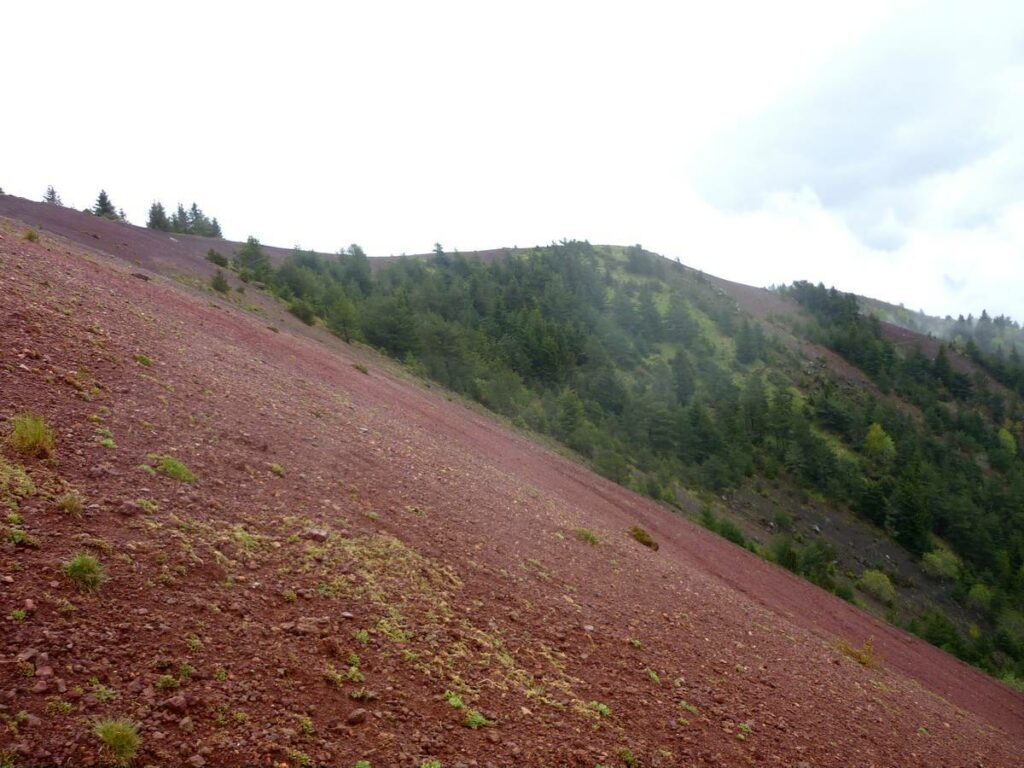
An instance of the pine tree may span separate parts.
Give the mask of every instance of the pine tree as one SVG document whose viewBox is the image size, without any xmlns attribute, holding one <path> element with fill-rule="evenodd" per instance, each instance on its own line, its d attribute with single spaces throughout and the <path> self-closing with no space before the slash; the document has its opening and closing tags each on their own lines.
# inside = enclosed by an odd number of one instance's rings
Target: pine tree
<svg viewBox="0 0 1024 768">
<path fill-rule="evenodd" d="M 63 202 L 53 186 L 49 185 L 44 196 L 43 201 L 46 203 L 63 207 Z"/>
<path fill-rule="evenodd" d="M 185 234 L 189 232 L 189 226 L 188 215 L 183 205 L 179 203 L 175 212 L 172 216 L 170 221 L 171 227 L 171 231 L 176 233 Z"/>
<path fill-rule="evenodd" d="M 114 219 L 118 218 L 117 210 L 110 199 L 105 190 L 101 190 L 98 196 L 97 200 L 92 209 L 92 213 L 98 216 Z"/>
<path fill-rule="evenodd" d="M 219 239 L 223 237 L 221 228 L 218 221 L 216 217 L 214 217 L 211 223 L 211 227 L 210 236 Z"/>
<path fill-rule="evenodd" d="M 171 230 L 171 223 L 167 216 L 166 211 L 161 202 L 154 201 L 149 210 L 149 217 L 146 225 L 148 228 L 166 232 Z"/>
</svg>

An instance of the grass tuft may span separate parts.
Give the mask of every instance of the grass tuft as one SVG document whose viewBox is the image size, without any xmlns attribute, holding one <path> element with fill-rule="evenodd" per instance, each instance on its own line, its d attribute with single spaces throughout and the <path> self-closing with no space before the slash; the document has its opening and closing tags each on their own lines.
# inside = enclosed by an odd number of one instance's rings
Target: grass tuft
<svg viewBox="0 0 1024 768">
<path fill-rule="evenodd" d="M 596 546 L 601 542 L 599 538 L 592 530 L 585 528 L 578 528 L 575 533 L 578 539 L 584 542 Z"/>
<path fill-rule="evenodd" d="M 189 483 L 194 482 L 197 478 L 184 463 L 174 457 L 165 455 L 159 458 L 155 468 L 158 473 L 180 481 Z"/>
<path fill-rule="evenodd" d="M 81 515 L 84 507 L 84 503 L 80 494 L 76 491 L 72 490 L 65 493 L 57 499 L 57 508 L 61 511 L 65 513 L 76 517 Z"/>
<path fill-rule="evenodd" d="M 98 590 L 107 579 L 102 565 L 95 556 L 84 552 L 76 555 L 64 564 L 64 572 L 81 590 L 90 592 Z"/>
<path fill-rule="evenodd" d="M 141 745 L 142 740 L 139 734 L 137 725 L 129 720 L 125 719 L 102 719 L 95 723 L 93 733 L 102 743 L 113 761 L 118 765 L 127 765 L 132 761 Z"/>
<path fill-rule="evenodd" d="M 28 412 L 24 412 L 13 416 L 12 421 L 12 430 L 8 437 L 8 442 L 14 450 L 27 455 L 46 458 L 51 455 L 54 449 L 55 443 L 53 431 L 46 423 L 42 416 Z"/>
<path fill-rule="evenodd" d="M 485 716 L 476 710 L 469 710 L 463 722 L 463 726 L 470 729 L 475 730 L 482 727 L 494 725 L 493 721 L 487 720 Z"/>
</svg>

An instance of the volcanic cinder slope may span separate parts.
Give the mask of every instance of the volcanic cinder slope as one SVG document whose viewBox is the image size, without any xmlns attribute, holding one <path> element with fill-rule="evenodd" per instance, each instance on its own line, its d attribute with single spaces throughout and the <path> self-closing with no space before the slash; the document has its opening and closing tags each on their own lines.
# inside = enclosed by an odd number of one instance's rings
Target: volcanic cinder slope
<svg viewBox="0 0 1024 768">
<path fill-rule="evenodd" d="M 114 224 L 125 253 L 102 253 L 107 224 L 67 211 L 34 244 L 23 239 L 24 220 L 0 219 L 0 420 L 26 410 L 42 414 L 55 431 L 56 449 L 49 459 L 26 457 L 3 445 L 0 500 L 12 513 L 0 559 L 3 634 L 0 646 L 0 751 L 18 764 L 84 765 L 108 760 L 91 727 L 98 717 L 126 717 L 139 725 L 138 764 L 297 764 L 414 766 L 435 758 L 446 766 L 637 765 L 1014 766 L 1024 754 L 1024 698 L 979 672 L 602 478 L 438 390 L 425 386 L 371 351 L 298 326 L 250 287 L 251 309 L 138 266 L 186 262 L 160 249 L 160 235 Z M 83 550 L 100 558 L 110 579 L 94 593 L 77 590 L 61 565 Z M 150 470 L 170 455 L 196 475 L 190 483 Z M 872 641 L 877 664 L 865 667 L 836 648 Z M 72 488 L 85 500 L 80 515 L 60 510 L 57 500 Z M 655 552 L 626 535 L 640 524 L 661 544 Z M 99 225 L 104 233 L 90 249 L 80 227 Z M 24 532 L 37 546 L 9 544 L 11 528 Z M 31 478 L 34 494 L 12 482 L 19 467 Z M 192 274 L 207 275 L 210 266 L 193 255 Z M 465 727 L 471 709 L 489 724 Z M 581 527 L 597 535 L 596 545 L 578 537 Z M 445 693 L 459 693 L 464 707 L 451 706 Z"/>
</svg>

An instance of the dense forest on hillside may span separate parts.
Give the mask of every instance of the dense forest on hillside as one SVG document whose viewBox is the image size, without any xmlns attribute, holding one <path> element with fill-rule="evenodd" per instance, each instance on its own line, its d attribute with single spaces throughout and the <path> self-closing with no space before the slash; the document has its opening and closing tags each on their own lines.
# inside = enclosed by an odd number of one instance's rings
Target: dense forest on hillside
<svg viewBox="0 0 1024 768">
<path fill-rule="evenodd" d="M 598 473 L 672 505 L 683 488 L 711 493 L 739 487 L 758 477 L 814 494 L 879 526 L 917 557 L 935 579 L 944 581 L 976 622 L 960 628 L 937 609 L 906 618 L 909 627 L 932 642 L 1015 683 L 1024 676 L 1024 425 L 1019 397 L 979 377 L 954 370 L 945 349 L 932 361 L 919 352 L 902 353 L 882 336 L 878 320 L 861 314 L 855 297 L 800 282 L 782 291 L 807 311 L 795 330 L 839 353 L 874 379 L 884 397 L 827 377 L 804 377 L 805 361 L 779 343 L 700 274 L 639 248 L 607 248 L 576 241 L 511 253 L 506 258 L 486 262 L 437 251 L 433 259 L 398 259 L 373 272 L 363 251 L 355 245 L 331 259 L 298 251 L 276 269 L 253 238 L 234 255 L 231 265 L 243 280 L 266 283 L 304 323 L 322 321 L 341 338 L 362 340 L 405 362 L 412 370 L 476 400 L 521 426 L 555 438 L 587 458 Z M 820 537 L 807 541 L 786 531 L 785 521 L 766 544 L 755 544 L 706 504 L 702 523 L 849 600 L 893 589 L 884 573 L 839 574 L 832 545 Z M 1000 382 L 1020 381 L 1021 369 L 1006 356 L 1002 373 L 984 364 Z"/>
</svg>

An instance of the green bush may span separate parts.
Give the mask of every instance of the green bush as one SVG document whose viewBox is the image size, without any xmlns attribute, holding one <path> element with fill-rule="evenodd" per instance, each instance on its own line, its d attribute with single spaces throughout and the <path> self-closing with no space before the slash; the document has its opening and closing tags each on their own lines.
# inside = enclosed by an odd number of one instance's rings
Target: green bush
<svg viewBox="0 0 1024 768">
<path fill-rule="evenodd" d="M 925 554 L 922 558 L 922 566 L 929 575 L 939 579 L 955 580 L 959 577 L 960 569 L 960 560 L 952 551 L 940 549 Z"/>
<path fill-rule="evenodd" d="M 228 267 L 228 259 L 223 255 L 211 248 L 206 255 L 206 259 L 219 267 L 226 268 Z"/>
<path fill-rule="evenodd" d="M 886 574 L 878 570 L 873 569 L 869 569 L 864 571 L 857 583 L 857 587 L 864 592 L 887 604 L 891 605 L 896 600 L 896 592 L 890 580 Z"/>
<path fill-rule="evenodd" d="M 288 311 L 305 324 L 310 326 L 314 324 L 316 317 L 314 310 L 307 302 L 300 298 L 296 298 L 291 301 L 288 307 Z"/>
<path fill-rule="evenodd" d="M 39 241 L 39 236 L 37 231 L 33 229 L 28 229 L 24 234 L 24 239 L 29 242 L 36 243 Z"/>
<path fill-rule="evenodd" d="M 225 276 L 219 268 L 211 280 L 211 287 L 216 291 L 220 293 L 225 294 L 230 291 L 230 286 Z"/>
</svg>

